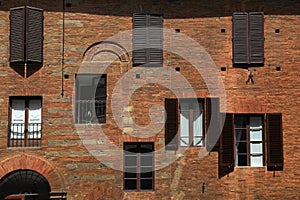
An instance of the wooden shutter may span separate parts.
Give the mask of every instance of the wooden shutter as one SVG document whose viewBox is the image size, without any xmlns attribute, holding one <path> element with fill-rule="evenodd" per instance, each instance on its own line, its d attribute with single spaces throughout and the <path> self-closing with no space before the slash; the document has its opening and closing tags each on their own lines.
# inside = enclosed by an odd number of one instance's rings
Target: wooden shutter
<svg viewBox="0 0 300 200">
<path fill-rule="evenodd" d="M 163 20 L 161 15 L 150 15 L 149 18 L 149 43 L 150 47 L 149 52 L 149 63 L 152 64 L 156 65 L 158 64 L 162 64 L 163 60 L 163 35 L 163 31 L 162 27 L 163 23 Z"/>
<path fill-rule="evenodd" d="M 250 63 L 264 63 L 264 14 L 260 12 L 256 13 L 249 13 L 249 49 Z"/>
<path fill-rule="evenodd" d="M 30 61 L 42 63 L 43 61 L 43 11 L 44 10 L 30 7 L 27 7 L 26 14 L 27 19 L 26 28 L 26 62 Z"/>
<path fill-rule="evenodd" d="M 219 98 L 207 98 L 205 101 L 205 130 L 206 136 L 205 134 L 206 142 L 206 147 L 207 151 L 216 151 L 219 147 L 219 140 L 220 132 L 219 123 L 219 111 L 220 113 L 219 104 Z M 213 120 L 214 124 L 210 124 L 211 120 L 212 112 L 216 114 L 213 115 L 218 118 L 214 119 Z M 212 127 L 209 129 L 212 131 L 208 132 L 208 129 L 211 125 Z"/>
<path fill-rule="evenodd" d="M 165 99 L 165 104 L 166 116 L 167 118 L 165 124 L 165 149 L 168 150 L 177 150 L 178 148 L 178 104 L 178 100 L 176 99 Z"/>
<path fill-rule="evenodd" d="M 14 8 L 10 9 L 10 62 L 24 62 L 25 58 L 25 51 L 24 47 L 25 37 L 25 7 L 17 7 L 19 8 Z"/>
<path fill-rule="evenodd" d="M 220 142 L 219 155 L 218 157 L 219 161 L 218 173 L 219 177 L 220 178 L 226 175 L 227 175 L 234 170 L 234 161 L 235 163 L 234 154 L 234 121 L 233 114 L 226 113 L 220 113 L 220 115 L 225 115 L 224 117 L 225 119 L 224 124 L 220 138 Z M 224 119 L 221 116 L 220 119 Z"/>
<path fill-rule="evenodd" d="M 268 168 L 277 169 L 282 169 L 283 167 L 283 151 L 282 130 L 282 115 L 278 113 L 279 114 L 267 114 L 267 152 L 268 150 L 267 156 L 268 154 L 267 162 Z"/>
<path fill-rule="evenodd" d="M 145 14 L 133 14 L 133 34 L 132 38 L 133 48 L 133 63 L 134 65 L 138 65 L 147 63 L 147 15 Z"/>
<path fill-rule="evenodd" d="M 233 13 L 233 27 L 232 31 L 233 45 L 233 63 L 236 64 L 249 63 L 248 50 L 248 14 L 246 13 Z"/>
</svg>

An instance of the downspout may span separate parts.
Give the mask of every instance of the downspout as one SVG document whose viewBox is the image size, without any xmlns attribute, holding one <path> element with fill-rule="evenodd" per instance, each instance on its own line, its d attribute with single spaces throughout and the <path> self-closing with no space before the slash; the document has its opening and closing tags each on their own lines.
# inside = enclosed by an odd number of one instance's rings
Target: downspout
<svg viewBox="0 0 300 200">
<path fill-rule="evenodd" d="M 63 2 L 62 19 L 62 53 L 61 58 L 62 56 L 61 67 L 61 95 L 63 98 L 64 94 L 64 54 L 65 48 L 64 50 L 65 34 L 65 0 L 61 1 Z"/>
</svg>

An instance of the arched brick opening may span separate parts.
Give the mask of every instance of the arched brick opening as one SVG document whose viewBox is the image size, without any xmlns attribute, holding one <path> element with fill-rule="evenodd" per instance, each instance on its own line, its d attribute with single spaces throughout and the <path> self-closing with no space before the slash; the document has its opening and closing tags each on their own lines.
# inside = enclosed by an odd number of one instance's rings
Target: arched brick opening
<svg viewBox="0 0 300 200">
<path fill-rule="evenodd" d="M 84 199 L 89 200 L 119 200 L 123 199 L 123 191 L 117 186 L 111 183 L 106 182 L 102 182 L 85 197 Z"/>
<path fill-rule="evenodd" d="M 0 162 L 0 180 L 7 174 L 16 170 L 32 170 L 37 172 L 44 176 L 48 181 L 50 185 L 51 191 L 56 191 L 61 192 L 66 190 L 63 177 L 53 165 L 48 161 L 46 159 L 31 155 L 26 154 L 22 154 L 9 158 L 8 158 Z"/>
</svg>

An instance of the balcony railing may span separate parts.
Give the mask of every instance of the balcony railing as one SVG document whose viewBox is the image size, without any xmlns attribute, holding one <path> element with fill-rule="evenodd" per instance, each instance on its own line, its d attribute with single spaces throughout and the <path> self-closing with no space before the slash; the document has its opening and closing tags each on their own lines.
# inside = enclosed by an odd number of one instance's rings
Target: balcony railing
<svg viewBox="0 0 300 200">
<path fill-rule="evenodd" d="M 106 100 L 102 99 L 98 100 L 76 100 L 76 123 L 83 124 L 106 123 Z"/>
<path fill-rule="evenodd" d="M 22 123 L 11 123 L 9 124 L 8 135 L 8 147 L 37 147 L 41 146 L 42 136 L 42 124 L 40 123 L 29 123 L 26 127 L 26 124 Z"/>
</svg>

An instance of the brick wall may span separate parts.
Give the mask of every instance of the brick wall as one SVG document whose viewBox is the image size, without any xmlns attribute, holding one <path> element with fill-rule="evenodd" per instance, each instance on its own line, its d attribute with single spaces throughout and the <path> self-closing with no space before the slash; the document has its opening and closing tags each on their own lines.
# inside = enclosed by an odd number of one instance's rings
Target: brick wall
<svg viewBox="0 0 300 200">
<path fill-rule="evenodd" d="M 7 172 L 22 168 L 20 162 L 14 156 L 26 155 L 48 161 L 56 170 L 65 186 L 64 190 L 68 193 L 68 199 L 102 198 L 147 199 L 290 199 L 300 196 L 300 173 L 298 165 L 300 161 L 299 114 L 300 109 L 299 102 L 300 88 L 298 64 L 300 60 L 299 14 L 300 6 L 298 1 L 223 1 L 179 1 L 175 0 L 161 1 L 90 1 L 80 0 L 72 1 L 71 7 L 66 7 L 63 15 L 62 0 L 53 1 L 12 1 L 3 1 L 0 7 L 0 91 L 0 171 L 3 178 L 8 160 L 13 159 L 15 164 Z M 180 29 L 180 34 L 184 34 L 202 46 L 214 62 L 224 86 L 226 95 L 226 107 L 222 107 L 221 111 L 236 113 L 268 113 L 281 112 L 283 117 L 283 134 L 284 170 L 273 173 L 265 168 L 236 167 L 233 172 L 222 178 L 218 179 L 218 152 L 213 152 L 200 159 L 198 154 L 204 147 L 189 148 L 184 155 L 177 154 L 178 158 L 175 162 L 155 172 L 155 192 L 123 192 L 123 173 L 110 168 L 92 156 L 87 149 L 98 150 L 104 154 L 114 150 L 109 148 L 108 142 L 99 137 L 97 129 L 101 128 L 109 140 L 116 146 L 122 149 L 125 141 L 148 141 L 155 142 L 155 149 L 161 149 L 164 145 L 163 111 L 165 98 L 175 97 L 174 90 L 182 97 L 192 97 L 191 88 L 198 98 L 210 97 L 208 87 L 215 87 L 215 80 L 202 78 L 213 76 L 215 72 L 210 71 L 211 62 L 203 64 L 205 74 L 201 74 L 190 64 L 200 59 L 191 54 L 188 61 L 180 56 L 194 53 L 192 49 L 184 48 L 184 43 L 178 46 L 182 55 L 164 51 L 164 68 L 133 68 L 131 60 L 132 53 L 116 59 L 110 64 L 112 53 L 95 54 L 99 45 L 94 45 L 123 31 L 132 30 L 132 16 L 134 12 L 162 13 L 164 17 L 164 28 L 169 29 L 174 35 L 165 37 L 164 44 L 173 50 L 176 45 L 175 29 Z M 21 76 L 16 69 L 11 68 L 9 64 L 9 8 L 25 5 L 44 8 L 44 66 L 27 78 Z M 263 67 L 237 68 L 232 66 L 232 15 L 233 11 L 263 11 L 265 15 L 265 61 Z M 43 128 L 42 148 L 7 148 L 8 109 L 10 96 L 43 96 L 42 116 Z M 105 71 L 107 75 L 107 123 L 100 125 L 75 125 L 73 115 L 75 75 L 84 69 L 88 69 L 88 73 Z M 119 106 L 122 112 L 117 116 L 113 116 L 110 100 L 115 96 L 120 98 Z M 145 131 L 136 131 L 132 119 L 140 126 L 150 125 L 152 119 L 160 129 L 154 132 L 152 128 Z M 180 74 L 192 85 L 183 89 L 179 88 L 181 84 L 176 77 Z M 30 167 L 48 177 L 48 172 L 41 170 L 42 166 L 38 164 Z M 253 73 L 254 84 L 246 84 L 250 69 Z M 121 51 L 115 45 L 107 45 L 107 49 L 114 51 Z M 131 118 L 120 117 L 129 109 L 132 113 Z M 128 107 L 122 107 L 121 103 L 127 103 L 126 98 L 132 93 Z M 62 66 L 70 78 L 62 80 Z M 128 38 L 118 38 L 121 44 L 128 44 Z M 180 73 L 171 73 L 175 67 L 180 67 Z M 49 181 L 52 188 L 58 189 L 53 180 Z M 112 165 L 123 159 L 119 154 Z M 154 111 L 152 117 L 147 114 L 152 107 Z M 120 79 L 120 90 L 114 90 Z M 105 187 L 107 183 L 111 189 L 105 190 L 99 187 Z M 203 194 L 201 187 L 204 182 L 206 187 Z M 163 165 L 156 159 L 156 166 Z M 161 84 L 153 84 L 158 78 Z M 140 79 L 136 79 L 136 74 L 140 74 Z M 139 137 L 131 137 L 132 133 Z M 280 32 L 274 33 L 277 28 Z M 275 70 L 280 67 L 280 71 Z"/>
</svg>

